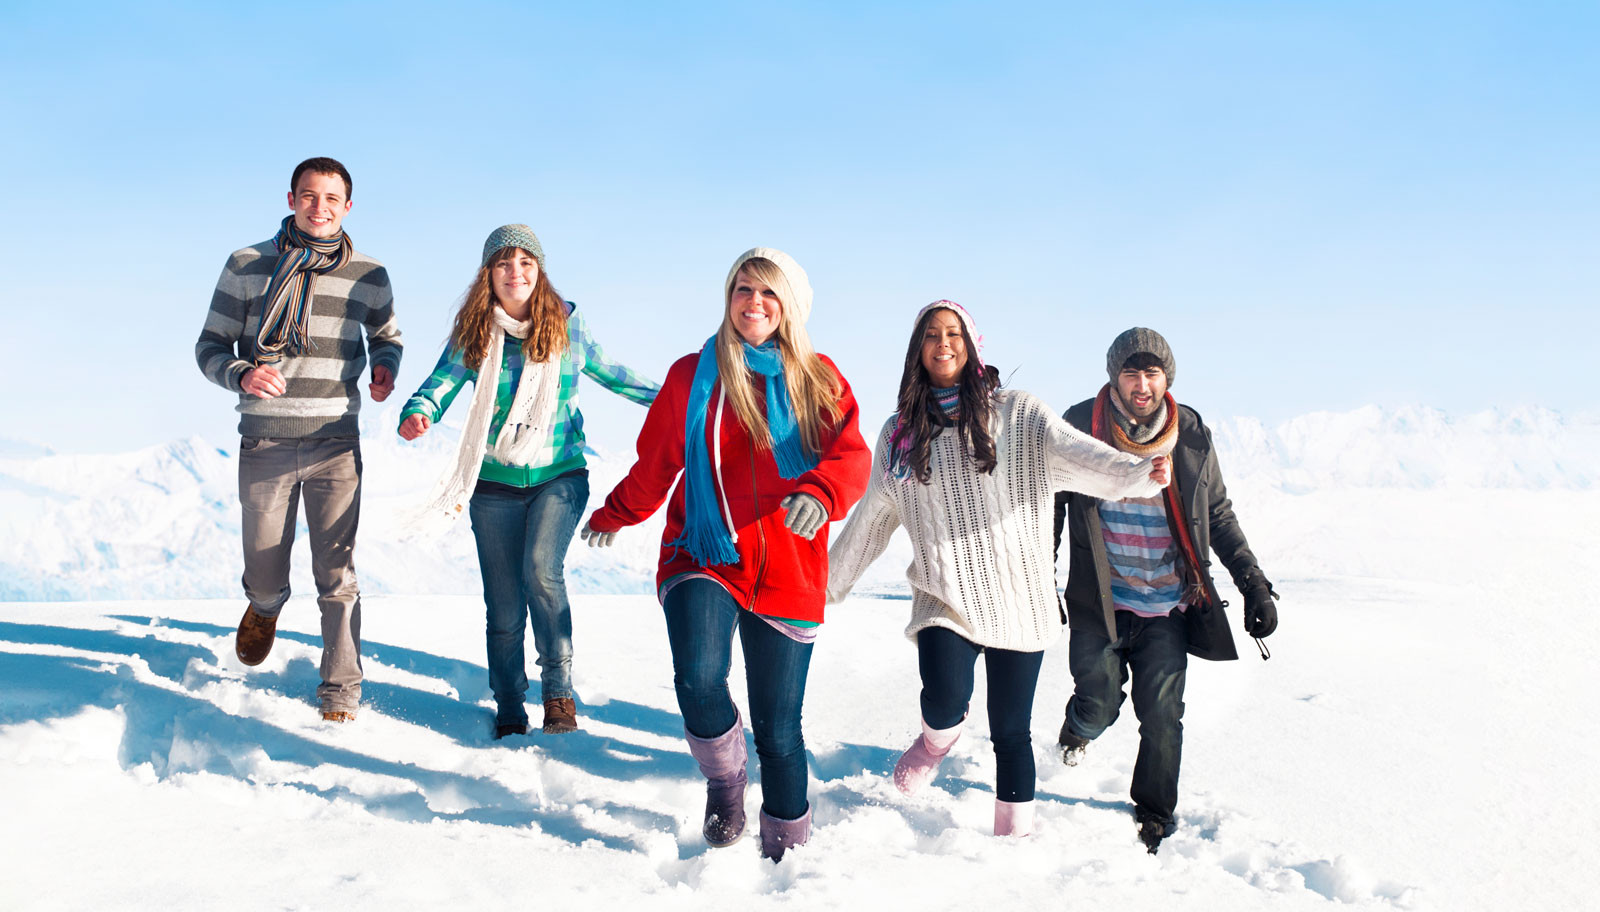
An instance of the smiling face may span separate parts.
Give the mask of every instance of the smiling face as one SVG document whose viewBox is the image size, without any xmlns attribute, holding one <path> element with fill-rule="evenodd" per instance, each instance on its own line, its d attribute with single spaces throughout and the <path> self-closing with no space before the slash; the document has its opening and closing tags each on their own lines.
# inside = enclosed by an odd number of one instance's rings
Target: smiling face
<svg viewBox="0 0 1600 912">
<path fill-rule="evenodd" d="M 314 172 L 308 170 L 301 175 L 294 190 L 289 193 L 288 202 L 297 228 L 306 235 L 318 239 L 334 237 L 340 232 L 342 220 L 352 207 L 352 201 L 348 199 L 345 183 L 340 175 Z"/>
<path fill-rule="evenodd" d="M 777 332 L 781 318 L 783 305 L 778 293 L 770 286 L 750 275 L 746 269 L 740 268 L 732 285 L 729 303 L 729 320 L 742 339 L 752 346 L 760 346 Z"/>
<path fill-rule="evenodd" d="M 933 386 L 939 388 L 948 388 L 956 386 L 968 360 L 965 337 L 960 319 L 954 312 L 942 308 L 932 312 L 925 326 L 921 344 L 921 363 Z"/>
<path fill-rule="evenodd" d="M 530 300 L 535 287 L 539 272 L 538 261 L 534 256 L 519 248 L 509 248 L 497 255 L 490 267 L 490 283 L 495 297 L 507 314 L 515 319 L 525 319 L 531 310 Z"/>
<path fill-rule="evenodd" d="M 1119 396 L 1123 404 L 1136 423 L 1143 423 L 1152 418 L 1161 406 L 1167 391 L 1167 379 L 1165 371 L 1159 365 L 1143 368 L 1125 367 L 1118 376 L 1117 383 Z"/>
</svg>

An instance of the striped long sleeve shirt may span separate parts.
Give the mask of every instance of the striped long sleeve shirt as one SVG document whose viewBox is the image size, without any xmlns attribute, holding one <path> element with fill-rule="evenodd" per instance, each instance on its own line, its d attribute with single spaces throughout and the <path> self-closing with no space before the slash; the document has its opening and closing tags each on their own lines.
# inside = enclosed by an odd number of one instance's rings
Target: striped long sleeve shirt
<svg viewBox="0 0 1600 912">
<path fill-rule="evenodd" d="M 306 438 L 359 435 L 360 386 L 369 357 L 374 367 L 384 365 L 397 376 L 402 349 L 388 273 L 379 262 L 357 251 L 342 268 L 317 276 L 309 319 L 310 348 L 304 353 L 283 358 L 275 366 L 285 378 L 286 393 L 268 400 L 242 393 L 241 378 L 254 364 L 254 344 L 261 317 L 261 300 L 279 256 L 272 239 L 234 252 L 224 267 L 195 348 L 196 360 L 203 374 L 213 382 L 239 394 L 240 434 L 255 437 Z"/>
<path fill-rule="evenodd" d="M 569 301 L 568 346 L 562 354 L 559 395 L 550 436 L 526 466 L 503 465 L 487 455 L 481 468 L 481 479 L 528 488 L 585 465 L 583 419 L 578 404 L 578 374 L 586 374 L 613 392 L 642 405 L 651 405 L 660 389 L 659 384 L 617 362 L 610 360 L 592 337 L 579 310 Z M 432 373 L 407 402 L 399 418 L 402 423 L 412 414 L 420 414 L 435 424 L 468 381 L 477 382 L 477 367 L 465 364 L 463 351 L 447 345 Z M 495 409 L 488 435 L 491 441 L 500 433 L 512 403 L 526 360 L 520 340 L 508 335 L 505 339 L 500 375 L 497 379 Z"/>
<path fill-rule="evenodd" d="M 1102 501 L 1098 506 L 1110 572 L 1110 586 L 1115 610 L 1128 611 L 1143 617 L 1167 616 L 1175 608 L 1182 609 L 1183 582 L 1178 567 L 1178 548 L 1169 529 L 1164 501 L 1159 496 L 1150 498 L 1132 498 L 1119 501 Z"/>
</svg>

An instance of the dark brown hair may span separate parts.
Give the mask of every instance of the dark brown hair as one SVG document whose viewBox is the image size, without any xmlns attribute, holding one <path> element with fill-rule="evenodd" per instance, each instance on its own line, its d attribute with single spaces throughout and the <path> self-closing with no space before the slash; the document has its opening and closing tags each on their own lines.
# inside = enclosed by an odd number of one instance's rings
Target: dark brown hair
<svg viewBox="0 0 1600 912">
<path fill-rule="evenodd" d="M 892 472 L 903 466 L 909 467 L 919 483 L 927 484 L 931 482 L 930 453 L 931 441 L 941 429 L 952 425 L 932 394 L 932 384 L 921 359 L 923 336 L 934 315 L 948 308 L 933 308 L 923 315 L 914 328 L 907 351 L 898 397 L 899 420 L 890 440 L 889 468 Z M 988 427 L 994 411 L 993 396 L 1001 384 L 996 367 L 982 365 L 974 342 L 963 319 L 960 326 L 968 357 L 959 378 L 959 410 L 954 422 L 956 431 L 980 472 L 992 473 L 997 463 L 994 441 Z"/>
<path fill-rule="evenodd" d="M 345 201 L 352 200 L 353 185 L 351 177 L 347 169 L 337 160 L 327 157 L 313 157 L 302 162 L 295 167 L 291 177 L 290 192 L 296 193 L 300 177 L 307 172 L 337 176 L 341 178 L 346 188 Z"/>
</svg>

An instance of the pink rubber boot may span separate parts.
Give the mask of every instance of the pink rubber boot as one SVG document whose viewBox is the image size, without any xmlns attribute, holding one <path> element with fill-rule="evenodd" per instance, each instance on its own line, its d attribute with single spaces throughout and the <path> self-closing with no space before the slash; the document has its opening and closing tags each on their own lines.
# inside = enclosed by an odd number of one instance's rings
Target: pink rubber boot
<svg viewBox="0 0 1600 912">
<path fill-rule="evenodd" d="M 1034 812 L 1034 804 L 1032 800 L 1020 802 L 1009 802 L 996 799 L 994 821 L 994 836 L 1014 836 L 1021 837 L 1031 835 Z"/>
<path fill-rule="evenodd" d="M 921 736 L 900 756 L 893 773 L 893 780 L 898 789 L 908 795 L 913 795 L 929 783 L 935 775 L 940 764 L 960 735 L 961 723 L 948 729 L 934 730 L 923 720 Z"/>
</svg>

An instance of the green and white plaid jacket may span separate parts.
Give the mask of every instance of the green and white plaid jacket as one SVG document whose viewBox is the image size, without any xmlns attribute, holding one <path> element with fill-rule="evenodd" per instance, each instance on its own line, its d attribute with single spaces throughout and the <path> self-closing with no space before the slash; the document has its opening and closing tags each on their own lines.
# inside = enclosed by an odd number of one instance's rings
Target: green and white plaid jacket
<svg viewBox="0 0 1600 912">
<path fill-rule="evenodd" d="M 562 355 L 559 398 L 550 436 L 528 465 L 502 465 L 489 456 L 483 462 L 480 479 L 523 487 L 533 486 L 585 465 L 583 419 L 578 404 L 578 379 L 580 371 L 618 395 L 647 406 L 655 400 L 660 385 L 608 358 L 591 336 L 580 311 L 569 301 L 569 345 Z M 435 424 L 468 381 L 478 382 L 476 366 L 465 365 L 462 352 L 448 345 L 431 374 L 406 404 L 399 419 L 403 423 L 411 414 L 421 414 Z M 495 410 L 489 431 L 490 441 L 501 431 L 526 360 L 519 339 L 507 335 L 496 395 Z"/>
</svg>

